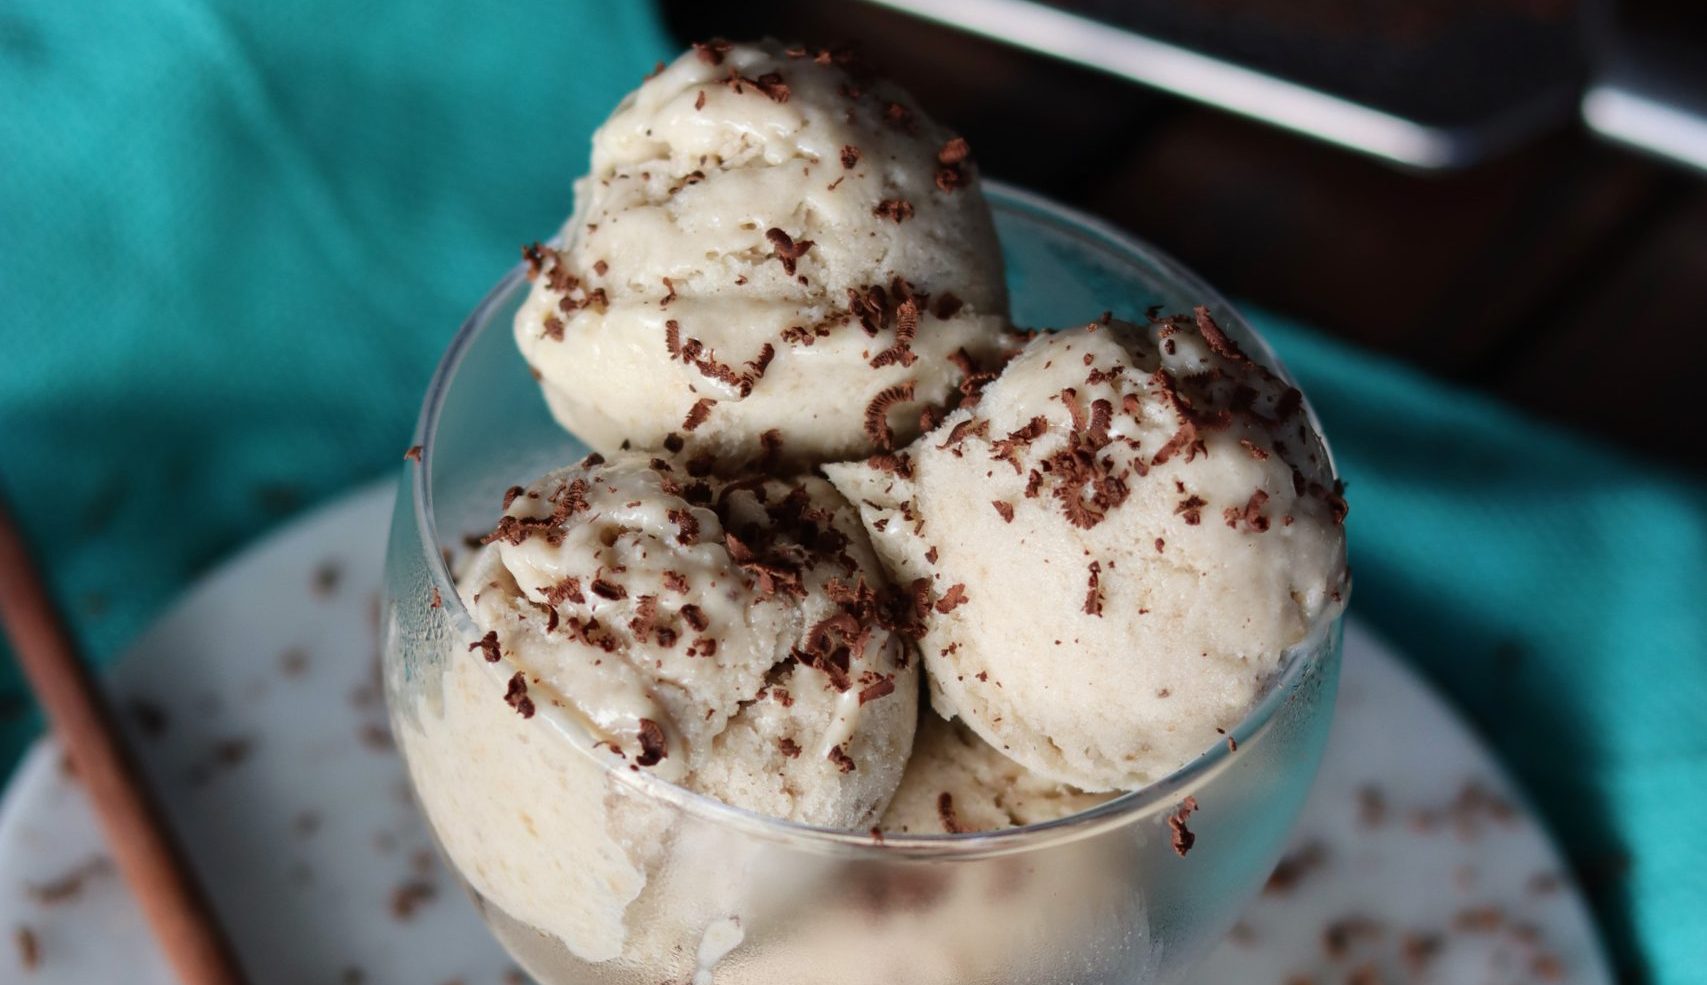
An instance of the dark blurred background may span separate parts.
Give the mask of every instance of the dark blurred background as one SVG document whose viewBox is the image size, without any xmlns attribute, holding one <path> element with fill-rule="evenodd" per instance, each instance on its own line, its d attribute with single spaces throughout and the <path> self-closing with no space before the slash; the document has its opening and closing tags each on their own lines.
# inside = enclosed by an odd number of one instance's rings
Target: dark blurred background
<svg viewBox="0 0 1707 985">
<path fill-rule="evenodd" d="M 1707 179 L 1688 164 L 1620 144 L 1617 137 L 1672 148 L 1701 138 L 1661 113 L 1643 112 L 1646 96 L 1674 104 L 1707 94 L 1687 73 L 1707 64 L 1707 4 L 1623 3 L 1617 9 L 1567 0 L 1472 0 L 1427 4 L 1354 0 L 1170 3 L 1165 0 L 894 0 L 890 3 L 803 0 L 726 3 L 665 0 L 667 24 L 679 40 L 771 34 L 822 43 L 846 40 L 972 141 L 987 175 L 1036 189 L 1113 221 L 1171 252 L 1233 298 L 1272 309 L 1630 449 L 1698 472 L 1707 467 L 1707 432 L 1693 377 L 1707 358 Z M 1244 116 L 1122 77 L 1136 73 L 1182 89 L 1250 101 Z M 1297 107 L 1276 78 L 1341 98 L 1343 105 Z M 1228 65 L 1265 76 L 1237 91 L 1223 88 Z M 1382 126 L 1397 119 L 1408 144 L 1384 151 Z M 1169 60 L 1178 49 L 1206 56 L 1201 74 Z M 1077 63 L 1027 49 L 1077 48 Z M 1296 133 L 1299 118 L 1316 127 L 1334 143 Z M 1598 92 L 1612 113 L 1584 114 Z M 1103 35 L 1078 30 L 1090 19 L 1108 26 Z"/>
</svg>

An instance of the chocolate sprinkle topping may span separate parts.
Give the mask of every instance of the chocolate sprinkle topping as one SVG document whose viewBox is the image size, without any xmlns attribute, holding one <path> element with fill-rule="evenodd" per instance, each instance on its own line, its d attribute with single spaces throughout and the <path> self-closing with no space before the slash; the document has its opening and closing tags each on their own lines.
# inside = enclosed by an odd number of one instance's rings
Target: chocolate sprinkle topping
<svg viewBox="0 0 1707 985">
<path fill-rule="evenodd" d="M 509 680 L 504 700 L 525 719 L 531 718 L 535 713 L 535 706 L 528 694 L 527 684 L 523 674 L 518 671 Z"/>
<path fill-rule="evenodd" d="M 861 157 L 861 152 L 858 147 L 851 145 L 844 145 L 841 150 L 840 159 L 842 164 L 845 169 L 852 169 L 857 165 Z"/>
<path fill-rule="evenodd" d="M 490 663 L 498 662 L 501 658 L 501 650 L 496 631 L 489 631 L 480 639 L 470 644 L 467 649 L 471 652 L 477 650 L 481 651 L 486 661 Z"/>
<path fill-rule="evenodd" d="M 861 690 L 858 695 L 859 704 L 862 705 L 890 694 L 896 689 L 893 677 L 885 677 Z"/>
<path fill-rule="evenodd" d="M 719 38 L 714 38 L 706 42 L 693 42 L 692 47 L 700 61 L 717 67 L 722 64 L 725 56 L 732 48 L 732 44 L 726 40 Z"/>
<path fill-rule="evenodd" d="M 785 273 L 792 276 L 796 273 L 797 261 L 816 244 L 811 240 L 794 240 L 787 232 L 777 227 L 772 227 L 764 234 L 773 246 L 774 254 L 783 266 Z"/>
<path fill-rule="evenodd" d="M 1194 845 L 1196 840 L 1195 834 L 1190 831 L 1185 822 L 1199 808 L 1195 797 L 1187 796 L 1181 803 L 1179 807 L 1167 820 L 1171 835 L 1172 848 L 1179 857 L 1185 857 Z"/>
<path fill-rule="evenodd" d="M 640 767 L 652 767 L 667 757 L 667 743 L 664 731 L 656 722 L 648 718 L 640 718 L 638 724 L 638 737 L 642 751 L 635 761 Z"/>
<path fill-rule="evenodd" d="M 951 793 L 945 791 L 940 793 L 937 799 L 938 815 L 946 832 L 953 834 L 966 833 L 969 829 L 963 826 L 957 814 Z"/>
<path fill-rule="evenodd" d="M 964 583 L 956 583 L 949 588 L 935 604 L 935 610 L 941 614 L 947 614 L 954 609 L 968 601 Z"/>
<path fill-rule="evenodd" d="M 715 403 L 711 398 L 700 398 L 689 410 L 682 424 L 683 430 L 692 432 L 706 422 Z"/>
<path fill-rule="evenodd" d="M 827 756 L 838 768 L 840 772 L 845 774 L 856 770 L 856 762 L 844 751 L 842 746 L 839 744 L 832 747 Z"/>
<path fill-rule="evenodd" d="M 595 578 L 589 586 L 591 593 L 607 600 L 619 600 L 627 598 L 628 593 L 625 587 L 602 578 Z"/>
<path fill-rule="evenodd" d="M 876 394 L 868 404 L 864 414 L 864 432 L 874 443 L 884 450 L 892 448 L 894 441 L 894 435 L 887 418 L 891 408 L 900 403 L 911 401 L 914 397 L 914 383 L 909 382 L 889 387 Z"/>
<path fill-rule="evenodd" d="M 1011 523 L 1014 517 L 1014 507 L 1009 503 L 999 500 L 994 500 L 991 505 L 1002 518 L 1004 522 Z"/>
<path fill-rule="evenodd" d="M 873 210 L 873 215 L 899 223 L 913 217 L 915 209 L 911 203 L 902 199 L 884 199 Z"/>
</svg>

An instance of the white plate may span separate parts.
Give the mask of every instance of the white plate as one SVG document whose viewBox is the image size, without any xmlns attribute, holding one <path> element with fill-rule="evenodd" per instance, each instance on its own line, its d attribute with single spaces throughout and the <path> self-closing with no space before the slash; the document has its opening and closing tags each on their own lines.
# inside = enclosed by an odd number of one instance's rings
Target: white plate
<svg viewBox="0 0 1707 985">
<path fill-rule="evenodd" d="M 232 931 L 256 985 L 493 985 L 520 980 L 434 855 L 388 740 L 377 684 L 375 619 L 391 497 L 388 483 L 355 493 L 250 548 L 192 589 L 114 668 L 110 683 L 151 773 Z M 1295 841 L 1319 846 L 1319 858 L 1289 891 L 1266 893 L 1193 981 L 1243 985 L 1300 980 L 1329 985 L 1372 963 L 1384 982 L 1490 983 L 1544 981 L 1605 985 L 1611 981 L 1581 899 L 1561 877 L 1561 860 L 1492 760 L 1453 713 L 1365 631 L 1348 628 L 1339 708 L 1324 766 Z M 0 951 L 0 982 L 173 984 L 132 900 L 102 858 L 103 846 L 80 789 L 49 740 L 31 750 L 0 804 L 0 933 L 33 937 L 40 963 L 26 976 L 22 946 Z M 1406 953 L 1437 934 L 1440 947 L 1418 975 L 1407 971 Z M 1384 818 L 1368 824 L 1362 790 L 1380 788 Z M 1462 799 L 1468 783 L 1487 795 Z"/>
</svg>

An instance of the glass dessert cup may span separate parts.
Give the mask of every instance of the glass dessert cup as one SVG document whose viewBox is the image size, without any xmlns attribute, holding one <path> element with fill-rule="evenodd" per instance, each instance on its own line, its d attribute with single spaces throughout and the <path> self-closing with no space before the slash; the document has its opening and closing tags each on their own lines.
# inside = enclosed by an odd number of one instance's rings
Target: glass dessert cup
<svg viewBox="0 0 1707 985">
<path fill-rule="evenodd" d="M 742 811 L 626 768 L 595 748 L 596 739 L 561 709 L 545 707 L 526 721 L 503 702 L 509 660 L 490 665 L 469 650 L 478 633 L 454 590 L 448 557 L 465 552 L 464 536 L 491 529 L 504 489 L 584 456 L 588 450 L 554 422 L 511 337 L 511 320 L 528 287 L 519 267 L 504 278 L 462 327 L 434 377 L 416 436 L 424 455 L 407 470 L 395 507 L 386 570 L 384 674 L 394 733 L 439 844 L 504 947 L 543 985 L 733 983 L 1146 983 L 1174 981 L 1224 935 L 1275 864 L 1317 769 L 1330 724 L 1340 656 L 1340 609 L 1328 612 L 1288 654 L 1263 698 L 1228 737 L 1170 775 L 1077 816 L 1027 828 L 957 836 L 888 836 L 814 828 Z M 1139 322 L 1152 304 L 1176 312 L 1206 303 L 1226 332 L 1284 374 L 1272 352 L 1224 300 L 1169 259 L 1104 225 L 1022 192 L 989 184 L 1017 325 L 1060 325 L 1088 321 L 1105 310 Z M 1189 853 L 1175 820 L 1190 797 Z"/>
</svg>

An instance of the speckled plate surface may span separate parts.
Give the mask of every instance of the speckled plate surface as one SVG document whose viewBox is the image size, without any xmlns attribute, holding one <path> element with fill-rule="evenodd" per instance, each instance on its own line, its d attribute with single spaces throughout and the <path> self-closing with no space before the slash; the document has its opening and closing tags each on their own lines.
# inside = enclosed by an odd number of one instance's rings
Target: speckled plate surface
<svg viewBox="0 0 1707 985">
<path fill-rule="evenodd" d="M 190 591 L 115 667 L 110 682 L 143 757 L 233 933 L 256 985 L 501 985 L 521 980 L 434 855 L 386 733 L 375 660 L 377 599 L 392 491 L 388 484 L 359 491 L 250 548 Z M 1203 985 L 1417 982 L 1475 985 L 1532 981 L 1610 985 L 1594 931 L 1549 842 L 1463 724 L 1377 641 L 1354 624 L 1348 630 L 1339 710 L 1323 769 L 1287 861 L 1229 939 L 1192 980 Z M 51 741 L 41 741 L 18 770 L 0 805 L 0 932 L 0 983 L 172 985 L 172 978 L 111 866 L 81 792 Z"/>
</svg>

